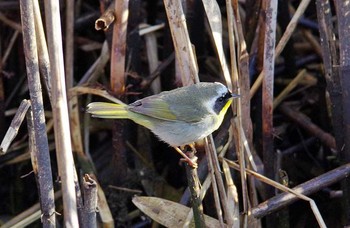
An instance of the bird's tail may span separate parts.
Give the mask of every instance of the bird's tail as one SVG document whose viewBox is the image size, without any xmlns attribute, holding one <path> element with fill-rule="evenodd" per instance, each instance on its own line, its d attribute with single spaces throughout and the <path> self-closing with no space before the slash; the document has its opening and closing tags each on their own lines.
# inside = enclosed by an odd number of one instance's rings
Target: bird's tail
<svg viewBox="0 0 350 228">
<path fill-rule="evenodd" d="M 92 114 L 93 117 L 101 118 L 114 119 L 123 119 L 128 118 L 128 110 L 126 109 L 127 105 L 125 104 L 121 104 L 102 102 L 94 102 L 89 104 L 88 103 L 87 109 L 86 111 L 91 114 Z"/>
</svg>

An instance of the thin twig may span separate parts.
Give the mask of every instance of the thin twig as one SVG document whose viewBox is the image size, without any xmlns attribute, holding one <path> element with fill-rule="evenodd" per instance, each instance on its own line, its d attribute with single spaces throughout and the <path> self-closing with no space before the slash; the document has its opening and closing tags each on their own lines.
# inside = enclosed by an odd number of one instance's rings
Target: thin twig
<svg viewBox="0 0 350 228">
<path fill-rule="evenodd" d="M 22 28 L 21 25 L 9 19 L 2 13 L 0 13 L 0 21 L 1 21 L 5 24 L 6 24 L 12 28 L 18 31 L 22 32 Z"/>
<path fill-rule="evenodd" d="M 7 47 L 5 52 L 2 58 L 1 59 L 1 67 L 4 68 L 4 64 L 5 65 L 8 58 L 10 54 L 13 49 L 13 46 L 15 42 L 17 39 L 18 35 L 20 32 L 21 31 L 16 30 L 12 36 L 10 42 L 6 45 Z"/>
<path fill-rule="evenodd" d="M 298 74 L 288 85 L 274 100 L 273 105 L 273 109 L 275 109 L 285 98 L 299 83 L 304 77 L 306 75 L 307 71 L 305 69 L 301 71 Z"/>
</svg>

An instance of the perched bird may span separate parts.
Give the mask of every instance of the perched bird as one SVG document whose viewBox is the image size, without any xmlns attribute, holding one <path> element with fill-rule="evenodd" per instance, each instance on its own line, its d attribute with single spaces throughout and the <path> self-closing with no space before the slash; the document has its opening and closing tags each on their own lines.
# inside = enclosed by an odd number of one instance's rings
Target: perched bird
<svg viewBox="0 0 350 228">
<path fill-rule="evenodd" d="M 91 103 L 87 106 L 87 110 L 93 117 L 113 119 L 129 119 L 149 129 L 161 140 L 167 143 L 183 156 L 186 162 L 193 167 L 197 167 L 196 162 L 192 161 L 179 147 L 190 145 L 193 149 L 193 143 L 207 136 L 217 129 L 218 129 L 222 122 L 225 114 L 231 104 L 234 97 L 238 97 L 238 95 L 232 94 L 222 83 L 216 83 L 200 82 L 200 83 L 167 91 L 138 100 L 130 104 L 121 104 L 101 102 L 95 102 Z"/>
</svg>

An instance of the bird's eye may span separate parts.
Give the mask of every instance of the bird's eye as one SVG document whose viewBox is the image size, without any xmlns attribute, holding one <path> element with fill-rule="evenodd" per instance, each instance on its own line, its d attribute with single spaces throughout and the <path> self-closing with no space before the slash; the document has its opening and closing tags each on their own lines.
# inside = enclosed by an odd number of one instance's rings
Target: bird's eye
<svg viewBox="0 0 350 228">
<path fill-rule="evenodd" d="M 219 97 L 218 100 L 219 102 L 223 102 L 224 101 L 224 97 Z"/>
</svg>

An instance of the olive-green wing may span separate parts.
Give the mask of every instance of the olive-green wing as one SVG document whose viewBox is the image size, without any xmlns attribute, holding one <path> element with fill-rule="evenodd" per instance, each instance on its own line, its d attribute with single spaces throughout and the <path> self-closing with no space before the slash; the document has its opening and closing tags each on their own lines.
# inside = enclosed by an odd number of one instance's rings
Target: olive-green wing
<svg viewBox="0 0 350 228">
<path fill-rule="evenodd" d="M 197 122 L 204 118 L 207 114 L 208 116 L 207 110 L 200 101 L 197 96 L 193 96 L 189 97 L 184 93 L 162 93 L 157 95 L 151 96 L 137 101 L 129 105 L 129 110 L 156 118 L 169 121 L 178 121 L 193 122 Z"/>
<path fill-rule="evenodd" d="M 177 120 L 175 115 L 171 112 L 167 103 L 160 99 L 151 99 L 145 98 L 140 100 L 139 100 L 129 105 L 128 108 L 129 110 L 137 113 L 142 114 L 156 118 L 164 120 L 172 121 L 176 121 Z"/>
</svg>

